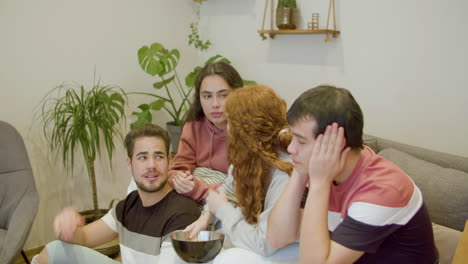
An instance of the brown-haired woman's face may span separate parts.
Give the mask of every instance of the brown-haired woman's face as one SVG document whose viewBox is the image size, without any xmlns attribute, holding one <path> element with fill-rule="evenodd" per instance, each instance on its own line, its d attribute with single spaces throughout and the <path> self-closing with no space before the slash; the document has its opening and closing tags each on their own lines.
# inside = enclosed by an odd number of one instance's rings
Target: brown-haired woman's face
<svg viewBox="0 0 468 264">
<path fill-rule="evenodd" d="M 221 129 L 225 129 L 227 124 L 227 120 L 224 107 L 227 97 L 232 90 L 232 89 L 229 85 L 223 78 L 218 75 L 209 75 L 204 78 L 201 84 L 200 89 L 200 100 L 203 111 L 208 120 L 214 124 L 217 127 Z"/>
</svg>

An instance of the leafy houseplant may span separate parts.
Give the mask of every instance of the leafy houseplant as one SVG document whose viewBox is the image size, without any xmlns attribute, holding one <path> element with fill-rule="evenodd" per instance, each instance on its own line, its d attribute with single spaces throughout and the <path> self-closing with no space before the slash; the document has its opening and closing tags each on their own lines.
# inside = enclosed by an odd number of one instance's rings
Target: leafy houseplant
<svg viewBox="0 0 468 264">
<path fill-rule="evenodd" d="M 194 23 L 193 21 L 190 25 L 190 29 L 191 31 L 189 35 L 188 34 L 189 40 L 189 45 L 193 45 L 196 49 L 200 49 L 200 51 L 204 51 L 208 49 L 211 45 L 211 44 L 210 40 L 208 40 L 204 41 L 200 39 L 199 30 L 198 30 L 200 18 L 200 9 L 203 2 L 208 1 L 206 0 L 193 0 L 198 3 L 195 11 L 196 19 Z"/>
<path fill-rule="evenodd" d="M 125 119 L 124 110 L 127 101 L 127 97 L 124 91 L 119 87 L 107 85 L 103 86 L 97 82 L 88 92 L 83 86 L 76 83 L 64 83 L 50 91 L 41 101 L 42 107 L 43 132 L 49 144 L 52 151 L 56 150 L 56 156 L 60 155 L 64 166 L 72 170 L 74 166 L 76 149 L 80 146 L 82 151 L 91 185 L 93 198 L 93 208 L 96 215 L 99 211 L 94 164 L 96 158 L 96 154 L 100 154 L 101 143 L 105 144 L 110 164 L 114 148 L 114 137 L 118 136 L 122 138 L 119 128 L 120 120 Z"/>
<path fill-rule="evenodd" d="M 276 11 L 276 24 L 279 29 L 296 29 L 298 24 L 299 12 L 297 6 L 296 0 L 278 0 L 278 3 Z"/>
</svg>

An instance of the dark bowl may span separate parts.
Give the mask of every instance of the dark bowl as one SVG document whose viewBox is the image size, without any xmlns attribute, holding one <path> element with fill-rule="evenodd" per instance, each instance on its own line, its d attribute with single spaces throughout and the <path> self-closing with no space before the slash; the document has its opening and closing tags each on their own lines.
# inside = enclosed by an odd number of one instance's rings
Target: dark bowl
<svg viewBox="0 0 468 264">
<path fill-rule="evenodd" d="M 214 231 L 201 231 L 194 239 L 190 240 L 188 238 L 188 234 L 182 231 L 177 231 L 170 235 L 172 242 L 173 247 L 178 255 L 181 259 L 187 262 L 198 263 L 202 263 L 207 262 L 215 258 L 220 251 L 223 245 L 224 238 L 224 234 Z"/>
</svg>

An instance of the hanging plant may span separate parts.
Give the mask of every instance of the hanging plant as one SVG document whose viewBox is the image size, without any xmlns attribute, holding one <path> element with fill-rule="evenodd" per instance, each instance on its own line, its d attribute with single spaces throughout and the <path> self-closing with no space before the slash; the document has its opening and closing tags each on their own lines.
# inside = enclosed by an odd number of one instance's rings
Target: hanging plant
<svg viewBox="0 0 468 264">
<path fill-rule="evenodd" d="M 189 39 L 189 45 L 192 45 L 196 48 L 201 50 L 202 51 L 206 50 L 211 46 L 211 42 L 209 40 L 203 41 L 200 37 L 199 32 L 200 10 L 202 3 L 206 1 L 207 0 L 193 0 L 198 3 L 196 9 L 196 20 L 190 24 L 190 34 L 188 35 Z"/>
</svg>

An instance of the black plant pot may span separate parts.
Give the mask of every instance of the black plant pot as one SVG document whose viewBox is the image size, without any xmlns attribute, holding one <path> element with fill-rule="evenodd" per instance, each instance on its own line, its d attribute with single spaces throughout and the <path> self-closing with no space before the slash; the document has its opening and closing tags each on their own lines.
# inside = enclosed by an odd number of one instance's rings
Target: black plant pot
<svg viewBox="0 0 468 264">
<path fill-rule="evenodd" d="M 182 126 L 176 125 L 175 126 L 174 122 L 167 122 L 166 125 L 168 132 L 171 138 L 171 152 L 173 153 L 177 153 L 179 141 L 180 139 L 182 128 Z"/>
</svg>

